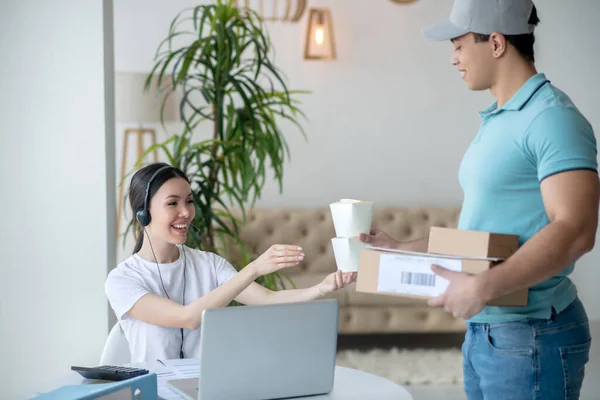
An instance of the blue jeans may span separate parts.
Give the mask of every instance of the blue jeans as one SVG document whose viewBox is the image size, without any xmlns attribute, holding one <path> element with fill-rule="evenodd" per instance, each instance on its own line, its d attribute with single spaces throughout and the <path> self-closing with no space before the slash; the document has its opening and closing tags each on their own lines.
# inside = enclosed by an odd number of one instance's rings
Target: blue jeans
<svg viewBox="0 0 600 400">
<path fill-rule="evenodd" d="M 589 359 L 591 339 L 587 315 L 581 300 L 577 299 L 559 314 L 554 313 L 549 320 L 531 319 L 517 322 L 499 323 L 469 323 L 462 348 L 464 359 L 464 388 L 469 400 L 505 400 L 538 399 L 551 400 L 555 399 L 565 400 L 578 399 L 584 376 L 584 368 Z"/>
</svg>

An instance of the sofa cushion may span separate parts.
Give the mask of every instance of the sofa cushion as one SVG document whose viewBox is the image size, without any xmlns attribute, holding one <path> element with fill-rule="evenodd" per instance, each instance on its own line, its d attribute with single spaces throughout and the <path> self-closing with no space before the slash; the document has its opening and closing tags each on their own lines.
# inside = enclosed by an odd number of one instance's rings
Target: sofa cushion
<svg viewBox="0 0 600 400">
<path fill-rule="evenodd" d="M 452 315 L 439 308 L 421 307 L 390 307 L 382 306 L 374 307 L 350 306 L 340 308 L 338 332 L 345 334 L 370 334 L 401 333 L 462 332 L 466 330 L 465 320 L 456 319 Z"/>
</svg>

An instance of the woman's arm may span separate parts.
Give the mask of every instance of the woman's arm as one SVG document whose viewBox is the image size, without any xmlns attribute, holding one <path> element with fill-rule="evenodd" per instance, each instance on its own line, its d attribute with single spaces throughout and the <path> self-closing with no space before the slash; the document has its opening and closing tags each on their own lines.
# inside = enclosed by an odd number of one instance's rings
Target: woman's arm
<svg viewBox="0 0 600 400">
<path fill-rule="evenodd" d="M 132 317 L 150 324 L 168 327 L 191 329 L 196 329 L 200 326 L 202 313 L 206 309 L 223 307 L 227 305 L 259 277 L 276 271 L 296 265 L 302 260 L 300 248 L 296 246 L 280 245 L 274 245 L 256 260 L 244 268 L 227 282 L 213 290 L 209 293 L 199 298 L 189 305 L 183 306 L 171 300 L 152 294 L 146 294 L 139 299 L 127 313 Z"/>
<path fill-rule="evenodd" d="M 352 272 L 344 272 L 338 271 L 327 276 L 323 281 L 316 285 L 305 289 L 293 289 L 274 291 L 268 289 L 254 282 L 238 296 L 234 299 L 242 304 L 251 305 L 258 305 L 282 303 L 299 302 L 315 300 L 328 294 L 344 287 L 356 280 L 356 273 Z"/>
<path fill-rule="evenodd" d="M 245 268 L 227 282 L 203 296 L 197 299 L 189 305 L 183 306 L 171 300 L 151 293 L 143 296 L 135 303 L 128 313 L 132 317 L 136 319 L 150 324 L 168 327 L 191 329 L 196 329 L 200 326 L 202 312 L 206 309 L 224 307 L 228 304 L 254 281 L 258 276 L 253 268 Z"/>
</svg>

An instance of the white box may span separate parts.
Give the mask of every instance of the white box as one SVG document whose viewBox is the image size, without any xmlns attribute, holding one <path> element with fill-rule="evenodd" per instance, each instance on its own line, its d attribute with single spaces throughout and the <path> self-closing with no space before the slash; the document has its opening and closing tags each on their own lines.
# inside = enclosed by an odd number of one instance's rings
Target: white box
<svg viewBox="0 0 600 400">
<path fill-rule="evenodd" d="M 333 248 L 335 260 L 337 265 L 337 269 L 346 272 L 357 272 L 358 270 L 360 251 L 366 248 L 371 248 L 372 246 L 362 242 L 357 238 L 332 238 L 331 240 Z"/>
<path fill-rule="evenodd" d="M 348 238 L 353 237 L 358 237 L 360 233 L 369 234 L 371 229 L 372 218 L 373 202 L 348 199 L 343 199 L 338 202 L 330 204 L 330 208 L 336 234 L 336 237 Z"/>
</svg>

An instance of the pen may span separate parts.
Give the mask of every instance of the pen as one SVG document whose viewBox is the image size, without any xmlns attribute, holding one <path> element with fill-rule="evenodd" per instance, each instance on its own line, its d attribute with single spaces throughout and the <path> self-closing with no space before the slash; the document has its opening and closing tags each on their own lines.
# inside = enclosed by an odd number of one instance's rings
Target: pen
<svg viewBox="0 0 600 400">
<path fill-rule="evenodd" d="M 166 364 L 159 359 L 156 360 L 161 363 L 163 366 L 167 367 Z"/>
</svg>

